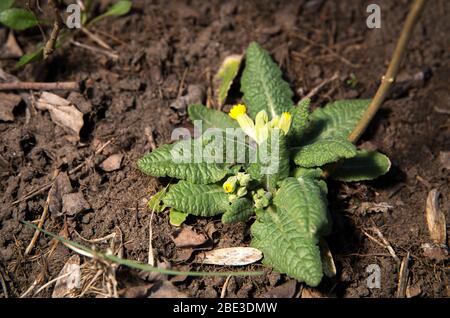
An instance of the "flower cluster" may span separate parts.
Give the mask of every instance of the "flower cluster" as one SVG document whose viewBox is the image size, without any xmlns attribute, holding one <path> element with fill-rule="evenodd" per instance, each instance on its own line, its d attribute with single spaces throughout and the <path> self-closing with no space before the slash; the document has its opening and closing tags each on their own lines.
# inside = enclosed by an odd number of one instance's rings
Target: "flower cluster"
<svg viewBox="0 0 450 318">
<path fill-rule="evenodd" d="M 236 176 L 232 176 L 227 179 L 223 185 L 223 188 L 225 192 L 229 194 L 229 201 L 232 202 L 236 200 L 237 198 L 244 197 L 247 193 L 247 188 L 249 184 L 250 180 L 250 175 L 245 173 L 239 172 Z"/>
<path fill-rule="evenodd" d="M 255 208 L 259 209 L 260 208 L 264 208 L 268 206 L 269 205 L 272 198 L 272 194 L 271 193 L 266 191 L 262 188 L 261 188 L 256 191 L 252 191 L 252 195 L 255 206 Z"/>
<path fill-rule="evenodd" d="M 288 112 L 284 112 L 279 116 L 274 116 L 270 122 L 267 114 L 265 110 L 260 111 L 255 118 L 255 122 L 247 115 L 246 110 L 246 106 L 242 104 L 237 104 L 230 109 L 229 116 L 237 121 L 244 132 L 246 134 L 260 145 L 263 142 L 267 139 L 269 135 L 270 129 L 279 129 L 283 131 L 286 136 L 290 128 L 292 121 L 292 115 Z"/>
</svg>

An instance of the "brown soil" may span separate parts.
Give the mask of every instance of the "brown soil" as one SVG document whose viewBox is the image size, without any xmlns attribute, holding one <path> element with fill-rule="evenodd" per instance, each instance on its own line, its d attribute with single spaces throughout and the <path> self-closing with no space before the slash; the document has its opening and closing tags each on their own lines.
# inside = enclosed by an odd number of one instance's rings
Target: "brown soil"
<svg viewBox="0 0 450 318">
<path fill-rule="evenodd" d="M 53 255 L 45 257 L 52 240 L 42 235 L 30 255 L 23 256 L 34 232 L 19 220 L 36 220 L 41 215 L 48 191 L 16 204 L 11 204 L 50 180 L 56 168 L 66 172 L 90 158 L 99 142 L 113 141 L 103 152 L 70 177 L 73 189 L 82 193 L 92 209 L 66 219 L 72 240 L 82 242 L 73 230 L 88 239 L 106 236 L 118 227 L 123 235 L 123 257 L 146 262 L 148 250 L 148 224 L 150 216 L 145 201 L 167 183 L 144 175 L 136 169 L 136 160 L 151 149 L 153 139 L 157 146 L 169 141 L 172 128 L 189 124 L 184 114 L 169 107 L 179 93 L 185 75 L 182 94 L 188 84 L 201 84 L 207 92 L 212 75 L 226 55 L 242 52 L 251 40 L 255 40 L 268 50 L 283 69 L 285 77 L 297 92 L 296 100 L 337 71 L 340 79 L 324 87 L 313 99 L 315 108 L 331 100 L 373 96 L 389 60 L 411 1 L 378 1 L 382 9 L 382 29 L 367 29 L 365 22 L 367 1 L 312 1 L 185 1 L 158 2 L 136 1 L 132 11 L 128 16 L 99 23 L 97 29 L 115 36 L 119 41 L 104 37 L 120 55 L 119 61 L 66 44 L 48 62 L 31 64 L 19 72 L 13 69 L 14 61 L 0 61 L 0 67 L 26 81 L 54 81 L 85 80 L 88 86 L 84 94 L 90 107 L 85 112 L 85 124 L 79 142 L 67 137 L 66 132 L 52 122 L 48 112 L 28 110 L 24 104 L 16 108 L 14 122 L 0 122 L 0 149 L 7 168 L 0 176 L 0 264 L 10 296 L 20 296 L 38 277 L 42 278 L 40 285 L 56 277 L 72 252 L 60 244 Z M 336 262 L 337 277 L 325 278 L 316 290 L 323 296 L 352 297 L 394 297 L 397 289 L 398 266 L 385 248 L 376 244 L 362 232 L 376 225 L 401 259 L 410 252 L 410 287 L 423 297 L 449 297 L 448 262 L 427 259 L 420 246 L 431 241 L 425 219 L 425 204 L 428 192 L 435 187 L 441 192 L 441 209 L 450 221 L 450 173 L 439 160 L 440 152 L 450 151 L 450 115 L 441 111 L 450 109 L 450 19 L 450 1 L 430 1 L 413 35 L 403 65 L 402 84 L 397 86 L 360 142 L 365 146 L 377 148 L 391 158 L 393 166 L 389 174 L 375 181 L 353 184 L 331 183 L 329 197 L 334 223 L 334 231 L 327 239 Z M 153 232 L 155 256 L 159 262 L 169 262 L 174 269 L 209 270 L 213 268 L 198 266 L 173 244 L 167 213 L 154 216 Z M 212 233 L 213 239 L 207 247 L 243 246 L 249 243 L 249 224 L 222 225 L 218 219 L 190 219 L 186 222 L 199 232 Z M 282 293 L 284 288 L 276 288 L 292 280 L 282 275 L 271 273 L 258 278 L 231 278 L 227 290 L 227 297 L 254 297 Z M 180 291 L 192 297 L 219 297 L 224 282 L 223 278 L 178 278 L 174 283 Z M 120 269 L 117 275 L 119 289 L 146 284 L 145 277 L 132 270 Z M 121 170 L 103 172 L 98 164 L 115 152 L 125 155 Z M 366 284 L 368 264 L 378 264 L 381 269 L 381 289 L 369 289 Z M 24 50 L 31 50 L 39 38 L 39 33 L 25 32 L 17 37 Z M 387 211 L 363 213 L 357 209 L 364 203 L 386 203 L 393 207 Z M 63 217 L 48 217 L 45 223 L 46 229 L 60 234 L 64 223 Z M 49 297 L 53 291 L 50 286 L 37 297 Z M 357 80 L 352 86 L 347 81 L 353 73 Z M 92 44 L 89 39 L 79 35 L 78 41 Z M 296 284 L 294 296 L 298 294 L 303 284 Z M 424 75 L 424 80 L 413 79 L 415 74 Z M 98 249 L 106 249 L 106 244 L 95 244 Z M 247 271 L 260 266 L 248 266 Z"/>
</svg>

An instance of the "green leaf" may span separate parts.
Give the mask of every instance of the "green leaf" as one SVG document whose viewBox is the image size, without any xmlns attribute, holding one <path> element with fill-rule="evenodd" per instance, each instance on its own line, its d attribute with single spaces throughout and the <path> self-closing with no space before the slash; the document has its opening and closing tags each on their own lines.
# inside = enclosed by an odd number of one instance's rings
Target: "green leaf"
<svg viewBox="0 0 450 318">
<path fill-rule="evenodd" d="M 321 139 L 311 144 L 303 146 L 294 154 L 294 162 L 298 165 L 307 168 L 322 166 L 329 163 L 337 161 L 343 158 L 349 158 L 354 157 L 357 153 L 356 147 L 348 140 L 335 138 L 336 139 Z"/>
<path fill-rule="evenodd" d="M 281 183 L 280 188 L 277 192 L 274 199 L 275 206 L 257 214 L 257 219 L 250 229 L 253 236 L 252 245 L 262 251 L 264 255 L 264 264 L 271 266 L 275 269 L 311 286 L 318 286 L 323 276 L 320 252 L 318 245 L 320 237 L 329 230 L 329 222 L 326 195 L 318 181 L 310 178 L 287 178 Z"/>
<path fill-rule="evenodd" d="M 162 212 L 166 207 L 163 203 L 162 205 L 162 200 L 164 196 L 166 193 L 167 187 L 154 194 L 148 202 L 147 205 L 150 210 L 152 210 L 156 212 Z"/>
<path fill-rule="evenodd" d="M 310 126 L 306 135 L 304 143 L 311 143 L 319 139 L 332 138 L 336 138 L 347 139 L 349 135 L 361 118 L 370 103 L 370 99 L 360 100 L 342 100 L 333 102 L 328 104 L 322 108 L 318 108 L 310 115 Z"/>
<path fill-rule="evenodd" d="M 231 55 L 226 57 L 215 76 L 215 81 L 218 86 L 217 93 L 217 101 L 219 106 L 222 106 L 225 102 L 228 95 L 228 92 L 234 80 L 238 73 L 242 59 L 242 55 Z"/>
<path fill-rule="evenodd" d="M 189 105 L 188 110 L 188 114 L 191 121 L 200 120 L 202 121 L 202 132 L 209 128 L 217 128 L 221 129 L 232 128 L 238 128 L 239 126 L 236 121 L 223 112 L 217 110 L 211 109 L 199 104 L 192 104 L 194 105 Z"/>
<path fill-rule="evenodd" d="M 91 25 L 107 17 L 116 16 L 121 16 L 127 14 L 130 10 L 132 6 L 132 1 L 119 1 L 113 5 L 104 13 L 96 17 L 87 24 Z"/>
<path fill-rule="evenodd" d="M 35 51 L 31 53 L 25 54 L 22 56 L 16 64 L 15 67 L 18 68 L 22 67 L 29 63 L 36 61 L 42 58 L 43 54 L 43 48 L 41 47 Z"/>
<path fill-rule="evenodd" d="M 10 28 L 16 30 L 24 30 L 38 25 L 39 22 L 34 13 L 28 10 L 17 8 L 10 8 L 0 12 L 0 22 Z"/>
<path fill-rule="evenodd" d="M 182 180 L 175 184 L 171 185 L 168 192 L 163 199 L 163 201 L 166 205 L 193 215 L 207 217 L 223 213 L 226 211 L 229 205 L 228 196 L 224 191 L 220 185 L 215 184 L 209 185 L 195 184 Z"/>
<path fill-rule="evenodd" d="M 309 125 L 309 117 L 310 113 L 309 111 L 310 99 L 306 98 L 300 101 L 297 106 L 293 106 L 290 111 L 292 118 L 292 122 L 291 126 L 289 130 L 288 138 L 289 144 L 296 145 L 300 144 L 302 142 L 302 138 Z"/>
<path fill-rule="evenodd" d="M 224 165 L 213 162 L 209 163 L 204 161 L 204 159 L 200 157 L 197 163 L 195 158 L 201 155 L 196 154 L 195 144 L 201 142 L 200 140 L 184 140 L 176 143 L 163 145 L 138 160 L 137 165 L 140 170 L 146 174 L 158 177 L 170 177 L 187 180 L 195 183 L 199 183 L 203 184 L 216 182 L 224 178 L 227 173 L 227 170 Z M 181 147 L 176 149 L 180 149 L 186 148 L 192 150 L 192 156 L 185 162 L 177 162 L 175 154 L 180 152 L 175 150 L 175 144 Z M 204 148 L 200 148 L 202 151 Z"/>
<path fill-rule="evenodd" d="M 233 222 L 246 221 L 253 213 L 254 215 L 254 210 L 252 202 L 247 198 L 239 198 L 233 202 L 222 216 L 222 223 L 229 223 Z"/>
<path fill-rule="evenodd" d="M 293 175 L 296 178 L 302 177 L 306 177 L 314 179 L 318 179 L 320 178 L 322 173 L 322 169 L 320 168 L 308 168 L 298 167 L 294 170 Z"/>
<path fill-rule="evenodd" d="M 184 212 L 179 211 L 173 208 L 172 208 L 169 213 L 169 221 L 171 225 L 176 226 L 181 226 L 181 224 L 185 222 L 186 219 L 189 214 Z"/>
<path fill-rule="evenodd" d="M 241 90 L 244 94 L 243 98 L 245 103 L 252 118 L 254 118 L 259 111 L 266 110 L 269 116 L 273 117 L 291 109 L 293 104 L 292 99 L 293 93 L 288 84 L 282 78 L 282 74 L 279 68 L 272 60 L 269 54 L 260 46 L 255 42 L 251 42 L 247 49 L 245 67 L 241 80 Z"/>
<path fill-rule="evenodd" d="M 332 174 L 332 178 L 337 180 L 349 182 L 353 181 L 372 180 L 388 172 L 391 166 L 391 163 L 388 157 L 376 151 L 358 151 L 358 154 L 354 157 L 343 161 Z"/>
<path fill-rule="evenodd" d="M 15 0 L 0 0 L 0 12 L 1 12 L 9 8 L 14 4 Z"/>
</svg>

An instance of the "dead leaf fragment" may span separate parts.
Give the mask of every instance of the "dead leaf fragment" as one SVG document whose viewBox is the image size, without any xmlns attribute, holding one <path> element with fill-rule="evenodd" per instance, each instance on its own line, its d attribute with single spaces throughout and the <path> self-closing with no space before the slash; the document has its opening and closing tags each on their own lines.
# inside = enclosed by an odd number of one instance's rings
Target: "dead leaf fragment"
<svg viewBox="0 0 450 318">
<path fill-rule="evenodd" d="M 441 245 L 446 245 L 446 224 L 445 215 L 441 212 L 439 208 L 439 204 L 438 200 L 440 195 L 436 188 L 429 192 L 427 199 L 426 206 L 426 218 L 428 227 L 432 241 L 436 244 Z"/>
<path fill-rule="evenodd" d="M 170 107 L 176 110 L 179 115 L 182 116 L 186 114 L 186 109 L 188 105 L 193 104 L 197 104 L 202 103 L 205 95 L 205 90 L 202 85 L 190 84 L 187 89 L 187 94 L 179 97 L 172 103 L 171 103 Z"/>
<path fill-rule="evenodd" d="M 303 288 L 301 294 L 301 298 L 329 298 L 323 294 L 319 291 L 314 289 L 308 288 Z"/>
<path fill-rule="evenodd" d="M 63 267 L 61 271 L 57 277 L 63 277 L 57 280 L 52 294 L 52 298 L 56 298 L 71 297 L 70 294 L 74 291 L 81 288 L 81 280 L 80 259 L 79 255 L 76 254 L 70 257 Z"/>
<path fill-rule="evenodd" d="M 62 199 L 63 205 L 63 213 L 68 216 L 73 216 L 83 211 L 90 209 L 90 205 L 89 204 L 85 199 L 82 193 L 80 192 L 76 192 L 78 193 L 71 193 L 63 195 Z"/>
<path fill-rule="evenodd" d="M 100 164 L 100 168 L 105 171 L 108 172 L 114 171 L 120 169 L 122 161 L 124 156 L 121 154 L 113 154 L 106 159 Z"/>
<path fill-rule="evenodd" d="M 270 290 L 262 295 L 261 297 L 264 298 L 293 298 L 295 294 L 297 282 L 295 280 L 291 280 L 287 282 Z"/>
<path fill-rule="evenodd" d="M 63 195 L 70 193 L 73 191 L 70 180 L 66 172 L 60 172 L 56 178 L 54 184 L 50 190 L 49 195 L 50 199 L 49 204 L 49 209 L 50 213 L 54 216 L 58 216 L 62 214 L 62 199 Z"/>
<path fill-rule="evenodd" d="M 68 129 L 72 133 L 78 136 L 81 129 L 84 123 L 83 118 L 83 114 L 75 106 L 65 99 L 55 94 L 47 92 L 43 92 L 39 98 L 36 103 L 36 108 L 40 110 L 49 110 L 51 118 L 54 123 L 62 127 Z"/>
<path fill-rule="evenodd" d="M 145 285 L 141 285 L 129 287 L 119 290 L 118 293 L 119 297 L 126 298 L 143 298 L 148 296 L 150 290 L 153 285 L 154 284 L 143 284 Z"/>
<path fill-rule="evenodd" d="M 406 296 L 407 298 L 411 298 L 419 296 L 422 292 L 421 288 L 419 284 L 414 284 L 416 285 L 408 285 L 406 291 Z"/>
<path fill-rule="evenodd" d="M 163 281 L 155 285 L 152 288 L 152 292 L 149 298 L 188 298 L 188 296 L 184 293 L 178 290 L 171 282 L 167 281 Z"/>
<path fill-rule="evenodd" d="M 206 236 L 203 234 L 197 233 L 189 226 L 183 226 L 181 229 L 177 230 L 173 233 L 173 240 L 176 246 L 181 248 L 186 247 L 192 247 L 199 246 L 203 244 L 208 240 Z"/>
<path fill-rule="evenodd" d="M 358 208 L 357 207 L 356 213 L 360 215 L 364 215 L 368 213 L 386 213 L 394 208 L 394 207 L 386 202 L 362 202 Z"/>
<path fill-rule="evenodd" d="M 14 116 L 13 111 L 15 107 L 19 104 L 21 100 L 20 96 L 14 94 L 0 93 L 0 119 L 1 121 L 10 122 L 15 120 Z"/>
<path fill-rule="evenodd" d="M 450 151 L 443 152 L 441 151 L 439 155 L 439 159 L 441 163 L 444 168 L 450 170 Z"/>
<path fill-rule="evenodd" d="M 235 266 L 241 266 L 250 264 L 254 263 L 258 261 L 262 258 L 262 252 L 256 248 L 248 247 L 232 247 L 228 248 L 224 248 L 212 250 L 198 255 L 195 262 L 200 263 L 212 265 Z"/>
<path fill-rule="evenodd" d="M 424 256 L 433 260 L 440 262 L 448 259 L 448 251 L 447 246 L 443 245 L 439 245 L 427 243 L 425 243 L 421 245 L 421 246 Z"/>
<path fill-rule="evenodd" d="M 321 239 L 319 243 L 321 255 L 322 264 L 323 270 L 326 276 L 330 278 L 335 277 L 337 272 L 333 257 L 331 252 L 327 243 L 324 239 Z"/>
<path fill-rule="evenodd" d="M 0 51 L 0 56 L 1 58 L 10 59 L 18 58 L 22 56 L 23 55 L 23 51 L 22 50 L 18 44 L 14 35 L 13 31 L 10 31 L 6 42 Z"/>
</svg>

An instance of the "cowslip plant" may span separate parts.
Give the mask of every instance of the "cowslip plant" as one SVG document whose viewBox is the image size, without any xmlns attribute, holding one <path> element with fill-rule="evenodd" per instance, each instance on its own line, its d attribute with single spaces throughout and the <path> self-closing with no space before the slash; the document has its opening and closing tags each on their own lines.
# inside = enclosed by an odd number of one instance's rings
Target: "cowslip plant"
<svg viewBox="0 0 450 318">
<path fill-rule="evenodd" d="M 293 102 L 293 93 L 282 77 L 282 73 L 265 50 L 253 41 L 246 50 L 245 65 L 240 82 L 240 88 L 243 94 L 242 102 L 232 107 L 228 114 L 200 105 L 190 105 L 187 112 L 194 124 L 201 123 L 200 135 L 163 145 L 141 158 L 137 164 L 139 169 L 146 174 L 158 177 L 169 177 L 180 180 L 152 197 L 150 206 L 157 206 L 158 212 L 167 207 L 176 212 L 174 219 L 181 213 L 202 217 L 221 215 L 222 222 L 226 223 L 238 221 L 255 220 L 251 226 L 252 245 L 262 251 L 264 256 L 263 263 L 311 286 L 317 286 L 323 277 L 319 240 L 330 232 L 331 220 L 327 205 L 327 187 L 324 170 L 330 171 L 330 178 L 347 182 L 373 179 L 387 172 L 390 167 L 390 161 L 386 156 L 375 151 L 359 151 L 347 138 L 369 105 L 370 100 L 339 100 L 310 112 L 308 99 L 301 100 L 296 106 Z"/>
</svg>

